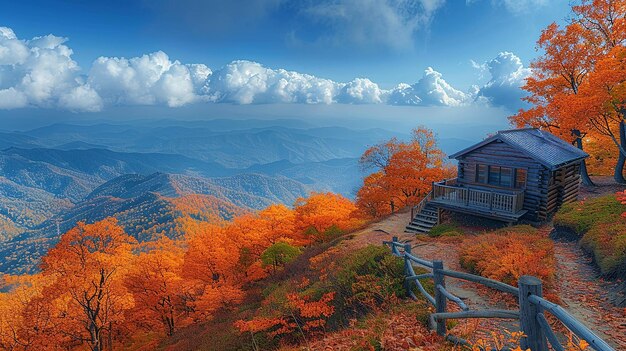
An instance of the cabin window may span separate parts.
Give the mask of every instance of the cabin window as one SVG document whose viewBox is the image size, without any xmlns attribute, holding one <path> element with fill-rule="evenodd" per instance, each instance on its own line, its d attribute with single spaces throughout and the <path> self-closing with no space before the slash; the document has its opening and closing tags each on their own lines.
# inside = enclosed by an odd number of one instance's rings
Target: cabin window
<svg viewBox="0 0 626 351">
<path fill-rule="evenodd" d="M 493 166 L 489 166 L 488 184 L 497 186 L 508 187 L 512 187 L 512 179 L 513 169 L 508 167 Z"/>
<path fill-rule="evenodd" d="M 513 185 L 513 170 L 512 168 L 504 167 L 500 167 L 500 181 L 499 185 L 503 187 L 512 187 Z"/>
<path fill-rule="evenodd" d="M 486 184 L 487 182 L 488 165 L 479 164 L 477 165 L 476 176 L 476 182 Z"/>
<path fill-rule="evenodd" d="M 515 187 L 520 189 L 525 187 L 526 186 L 527 176 L 527 170 L 525 169 L 516 169 L 516 172 Z"/>
<path fill-rule="evenodd" d="M 511 188 L 517 180 L 514 176 L 514 169 L 509 167 L 493 166 L 489 166 L 481 164 L 476 165 L 476 183 L 487 184 L 496 186 L 507 187 Z"/>
</svg>

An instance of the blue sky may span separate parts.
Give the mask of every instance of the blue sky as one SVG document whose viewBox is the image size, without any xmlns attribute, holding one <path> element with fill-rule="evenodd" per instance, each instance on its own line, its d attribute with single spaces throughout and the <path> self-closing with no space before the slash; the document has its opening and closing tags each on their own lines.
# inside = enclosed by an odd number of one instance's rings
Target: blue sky
<svg viewBox="0 0 626 351">
<path fill-rule="evenodd" d="M 104 2 L 78 1 L 11 1 L 2 6 L 0 26 L 5 28 L 3 39 L 0 35 L 0 109 L 53 109 L 72 113 L 105 111 L 116 106 L 161 106 L 165 109 L 174 109 L 183 105 L 225 103 L 236 104 L 375 104 L 429 106 L 464 106 L 471 104 L 515 110 L 521 106 L 519 87 L 530 73 L 527 65 L 536 55 L 535 42 L 543 28 L 553 21 L 562 22 L 569 13 L 568 0 L 309 0 L 153 1 L 113 1 Z"/>
</svg>

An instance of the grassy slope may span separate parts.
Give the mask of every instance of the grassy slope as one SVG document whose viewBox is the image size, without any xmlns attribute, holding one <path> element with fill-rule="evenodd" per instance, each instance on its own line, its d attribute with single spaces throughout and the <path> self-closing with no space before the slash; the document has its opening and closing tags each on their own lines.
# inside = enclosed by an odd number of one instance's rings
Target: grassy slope
<svg viewBox="0 0 626 351">
<path fill-rule="evenodd" d="M 284 301 L 286 293 L 293 292 L 316 299 L 325 293 L 336 292 L 333 303 L 336 312 L 327 320 L 324 333 L 306 334 L 312 349 L 323 349 L 324 345 L 351 345 L 350 349 L 361 350 L 380 349 L 381 345 L 395 345 L 402 342 L 391 335 L 389 327 L 394 323 L 394 331 L 402 323 L 403 332 L 412 338 L 420 335 L 414 342 L 418 344 L 434 341 L 426 327 L 427 310 L 424 301 L 416 304 L 412 301 L 404 300 L 403 277 L 403 262 L 390 255 L 388 248 L 368 243 L 380 243 L 383 239 L 367 237 L 371 229 L 364 229 L 365 235 L 358 233 L 347 234 L 331 242 L 307 248 L 300 257 L 286 266 L 280 273 L 246 288 L 247 296 L 244 302 L 233 310 L 219 312 L 213 320 L 195 324 L 181 329 L 172 337 L 158 342 L 156 334 L 145 334 L 135 339 L 129 350 L 253 350 L 249 333 L 240 334 L 233 326 L 234 322 L 241 319 L 249 320 L 255 316 L 269 316 L 276 313 L 281 308 L 277 301 Z M 292 349 L 292 345 L 305 344 L 299 332 L 282 337 L 289 344 L 279 343 L 258 333 L 254 337 L 260 349 Z M 350 299 L 355 295 L 377 299 L 376 308 L 372 309 Z M 366 285 L 357 284 L 362 279 L 368 279 Z M 432 292 L 432 284 L 426 284 L 426 288 Z M 419 323 L 415 323 L 416 316 L 420 316 Z M 356 283 L 358 287 L 353 290 L 352 286 Z M 398 225 L 404 222 L 403 216 Z"/>
<path fill-rule="evenodd" d="M 623 277 L 626 273 L 626 221 L 621 215 L 626 209 L 615 197 L 615 195 L 611 194 L 588 200 L 564 205 L 554 218 L 554 227 L 562 233 L 566 233 L 580 239 L 581 247 L 593 256 L 594 260 L 599 267 L 603 275 L 610 277 Z"/>
</svg>

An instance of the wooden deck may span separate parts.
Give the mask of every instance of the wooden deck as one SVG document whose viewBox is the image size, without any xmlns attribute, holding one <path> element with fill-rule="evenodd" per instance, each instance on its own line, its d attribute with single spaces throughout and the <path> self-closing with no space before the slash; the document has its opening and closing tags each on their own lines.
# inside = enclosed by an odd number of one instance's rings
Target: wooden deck
<svg viewBox="0 0 626 351">
<path fill-rule="evenodd" d="M 487 190 L 455 185 L 457 180 L 453 179 L 433 184 L 433 190 L 429 203 L 444 209 L 500 220 L 511 222 L 517 222 L 527 211 L 523 210 L 524 200 L 524 191 L 507 192 L 495 190 Z"/>
</svg>

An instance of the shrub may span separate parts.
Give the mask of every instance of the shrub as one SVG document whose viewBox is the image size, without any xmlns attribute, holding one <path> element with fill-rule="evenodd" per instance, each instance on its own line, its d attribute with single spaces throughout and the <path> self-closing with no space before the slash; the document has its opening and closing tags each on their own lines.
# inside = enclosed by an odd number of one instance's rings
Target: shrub
<svg viewBox="0 0 626 351">
<path fill-rule="evenodd" d="M 327 242 L 331 241 L 343 235 L 345 233 L 344 232 L 340 227 L 336 225 L 333 225 L 327 229 L 323 232 L 322 239 L 322 241 Z"/>
<path fill-rule="evenodd" d="M 363 316 L 367 312 L 387 305 L 391 301 L 404 295 L 404 266 L 402 260 L 392 255 L 387 247 L 379 246 L 369 246 L 353 252 L 335 262 L 327 277 L 311 284 L 306 278 L 301 282 L 287 280 L 267 287 L 263 292 L 264 297 L 258 309 L 248 318 L 239 321 L 234 325 L 243 333 L 251 333 L 257 342 L 263 341 L 268 344 L 298 342 L 303 334 L 314 334 L 326 330 L 332 330 L 349 323 L 350 318 Z"/>
<path fill-rule="evenodd" d="M 301 252 L 300 248 L 292 246 L 285 242 L 277 242 L 266 249 L 261 255 L 261 262 L 264 267 L 271 266 L 275 272 L 278 267 L 283 267 L 286 263 L 292 262 Z"/>
<path fill-rule="evenodd" d="M 338 271 L 331 277 L 333 288 L 341 294 L 350 303 L 364 306 L 368 303 L 379 305 L 393 296 L 400 297 L 404 292 L 403 288 L 404 278 L 404 265 L 402 260 L 392 255 L 387 247 L 370 245 L 348 255 L 340 262 Z"/>
<path fill-rule="evenodd" d="M 451 236 L 457 236 L 462 235 L 459 230 L 459 229 L 455 224 L 451 223 L 442 223 L 444 224 L 439 224 L 433 227 L 428 234 L 430 237 Z"/>
<path fill-rule="evenodd" d="M 541 234 L 535 229 L 529 226 L 520 226 L 501 229 L 493 232 L 466 239 L 460 251 L 460 262 L 462 267 L 474 273 L 510 284 L 515 286 L 520 276 L 525 275 L 530 275 L 538 277 L 549 287 L 553 282 L 555 271 L 554 244 L 549 238 Z"/>
</svg>

